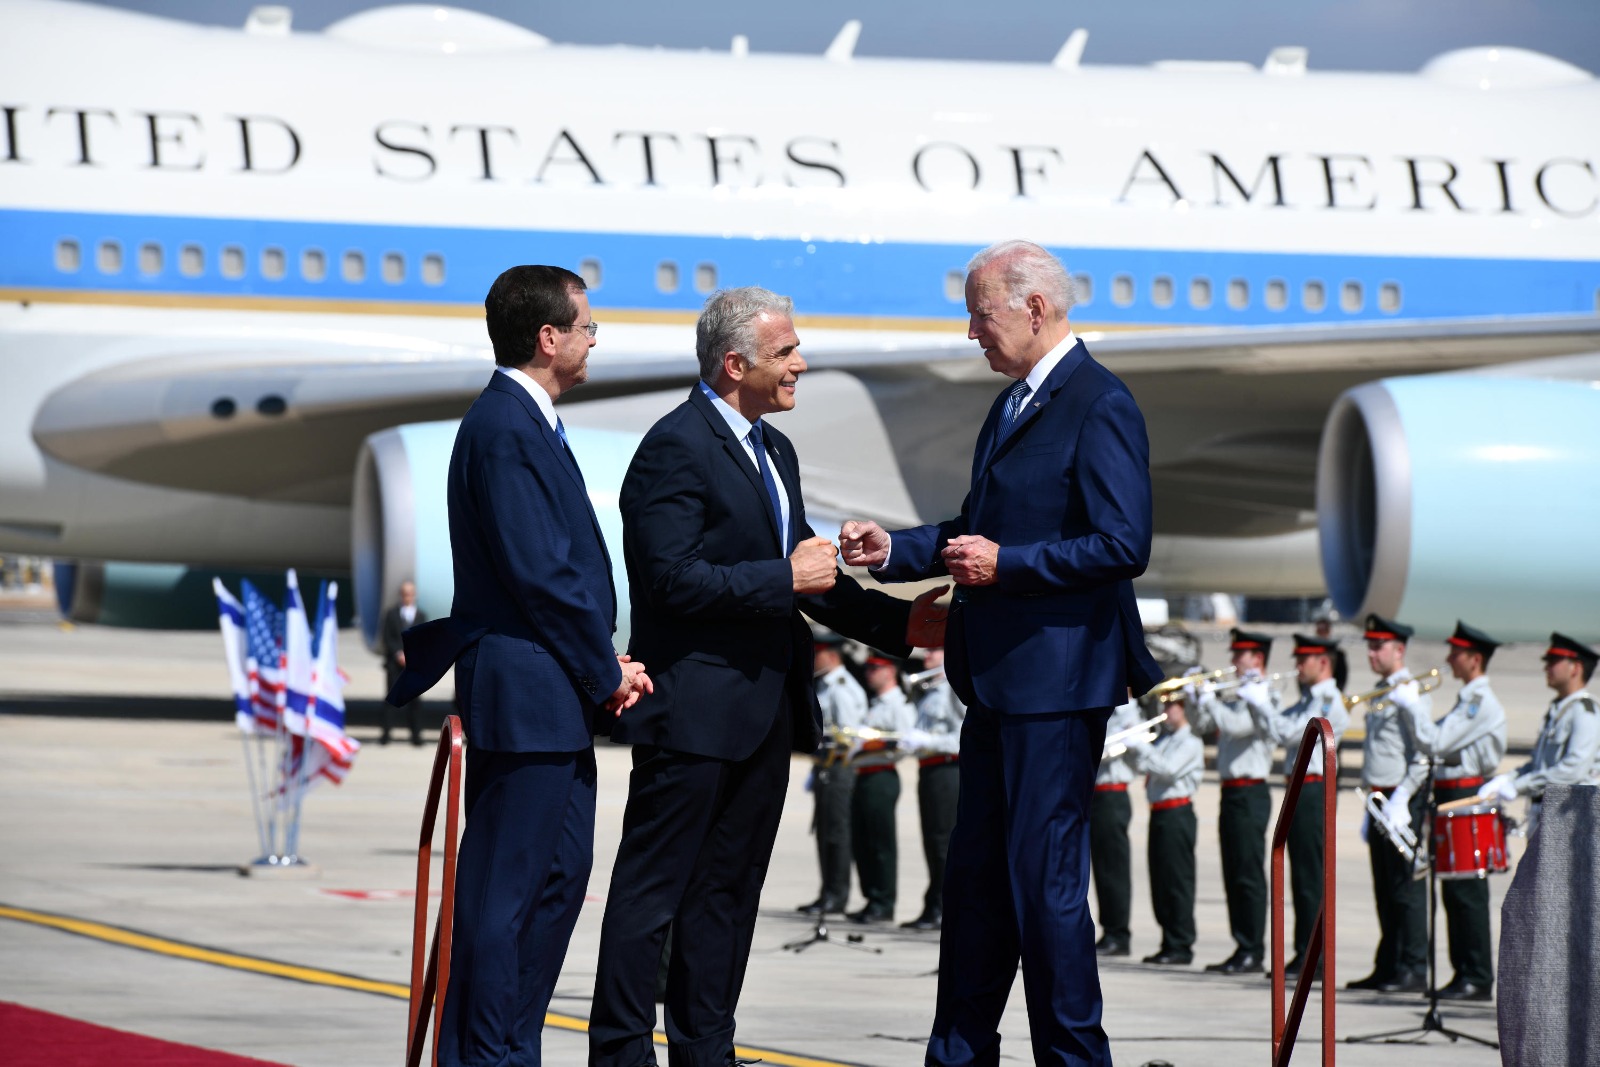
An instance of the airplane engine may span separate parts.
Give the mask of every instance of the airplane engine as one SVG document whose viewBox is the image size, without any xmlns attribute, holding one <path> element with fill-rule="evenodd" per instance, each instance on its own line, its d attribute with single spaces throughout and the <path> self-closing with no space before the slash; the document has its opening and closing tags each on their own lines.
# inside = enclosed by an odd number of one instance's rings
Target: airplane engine
<svg viewBox="0 0 1600 1067">
<path fill-rule="evenodd" d="M 56 561 L 53 568 L 58 606 L 63 617 L 73 622 L 137 629 L 186 630 L 215 630 L 218 625 L 218 607 L 211 583 L 218 576 L 237 595 L 241 578 L 250 580 L 274 603 L 282 604 L 286 583 L 284 571 L 243 572 L 170 564 L 92 560 Z M 351 600 L 341 586 L 338 605 L 341 626 L 351 619 Z M 316 574 L 301 571 L 300 579 L 314 594 Z"/>
<path fill-rule="evenodd" d="M 408 578 L 417 584 L 419 607 L 427 618 L 439 618 L 452 612 L 453 573 L 446 499 L 447 472 L 459 421 L 452 420 L 399 426 L 368 436 L 357 457 L 351 516 L 351 557 L 357 616 L 367 645 L 376 651 L 383 611 L 398 600 L 398 586 Z M 614 580 L 619 601 L 617 647 L 626 647 L 628 620 L 627 582 L 623 566 L 621 522 L 618 503 L 621 482 L 642 435 L 629 432 L 569 425 L 565 426 L 571 446 L 581 463 L 586 486 L 613 561 Z"/>
<path fill-rule="evenodd" d="M 1352 388 L 1335 401 L 1326 422 L 1320 447 L 1316 493 L 1323 569 L 1330 594 L 1341 613 L 1356 620 L 1369 611 L 1405 621 L 1433 637 L 1449 633 L 1458 617 L 1504 640 L 1542 639 L 1554 628 L 1592 639 L 1600 633 L 1600 554 L 1595 548 L 1600 522 L 1600 390 L 1587 372 L 1580 380 L 1557 380 L 1488 374 L 1456 374 L 1384 379 Z"/>
</svg>

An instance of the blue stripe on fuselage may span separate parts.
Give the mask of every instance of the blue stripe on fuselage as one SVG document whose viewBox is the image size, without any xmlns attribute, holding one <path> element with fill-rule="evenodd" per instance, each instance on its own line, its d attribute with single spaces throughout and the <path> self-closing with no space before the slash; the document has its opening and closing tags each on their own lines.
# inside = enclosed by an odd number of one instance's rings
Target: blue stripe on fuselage
<svg viewBox="0 0 1600 1067">
<path fill-rule="evenodd" d="M 792 296 L 801 314 L 818 315 L 963 319 L 964 302 L 948 298 L 947 275 L 960 272 L 975 249 L 968 245 L 558 231 L 534 231 L 67 212 L 0 209 L 0 287 L 66 291 L 405 303 L 478 304 L 495 276 L 510 264 L 552 261 L 576 269 L 582 260 L 598 261 L 603 279 L 591 296 L 595 307 L 694 312 L 705 298 L 696 288 L 696 268 L 712 264 L 717 287 L 758 284 Z M 1068 269 L 1092 278 L 1092 293 L 1078 314 L 1095 322 L 1170 325 L 1256 325 L 1371 320 L 1591 313 L 1600 298 L 1600 261 L 1417 257 L 1099 248 L 1061 248 Z M 302 276 L 301 258 L 308 249 L 322 252 L 327 276 L 316 282 Z M 75 272 L 57 268 L 58 244 L 75 240 L 82 260 Z M 263 252 L 281 249 L 287 271 L 277 280 L 262 274 Z M 99 269 L 99 247 L 104 241 L 119 245 L 121 266 L 115 273 Z M 1289 303 L 1280 310 L 1265 306 L 1267 285 L 1274 280 L 1285 282 Z M 228 278 L 221 272 L 225 247 L 243 250 L 242 274 Z M 445 277 L 436 285 L 422 281 L 423 257 L 441 256 Z M 204 267 L 192 277 L 180 269 L 186 244 L 201 249 Z M 1322 311 L 1307 310 L 1302 295 L 1308 282 L 1322 283 L 1325 303 Z M 676 265 L 679 286 L 671 293 L 658 288 L 658 267 L 666 261 Z M 361 253 L 365 278 L 347 281 L 342 270 L 347 252 Z M 403 258 L 403 280 L 384 281 L 383 257 L 394 252 Z M 161 266 L 154 274 L 140 270 L 142 245 L 159 246 Z M 1191 285 L 1196 278 L 1210 282 L 1210 307 L 1192 306 Z M 1382 311 L 1378 294 L 1385 283 L 1399 286 L 1399 309 Z M 1229 306 L 1229 284 L 1237 279 L 1248 285 L 1248 301 L 1241 309 Z M 1172 280 L 1172 302 L 1160 307 L 1153 299 L 1158 276 Z M 1112 300 L 1116 276 L 1132 279 L 1132 302 Z M 1342 307 L 1345 283 L 1360 283 L 1359 310 Z"/>
</svg>

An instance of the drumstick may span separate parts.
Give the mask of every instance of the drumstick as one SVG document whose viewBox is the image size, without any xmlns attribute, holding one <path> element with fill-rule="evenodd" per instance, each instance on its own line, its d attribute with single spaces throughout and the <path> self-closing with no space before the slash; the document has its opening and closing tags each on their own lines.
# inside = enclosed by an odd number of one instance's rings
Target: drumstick
<svg viewBox="0 0 1600 1067">
<path fill-rule="evenodd" d="M 1437 805 L 1437 811 L 1449 811 L 1488 803 L 1483 797 L 1475 795 L 1452 801 Z"/>
</svg>

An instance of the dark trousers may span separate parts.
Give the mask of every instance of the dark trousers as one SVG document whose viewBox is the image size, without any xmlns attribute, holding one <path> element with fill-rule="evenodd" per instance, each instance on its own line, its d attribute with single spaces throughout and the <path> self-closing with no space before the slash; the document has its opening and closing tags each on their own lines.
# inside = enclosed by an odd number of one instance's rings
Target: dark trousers
<svg viewBox="0 0 1600 1067">
<path fill-rule="evenodd" d="M 1294 956 L 1301 956 L 1308 945 L 1322 898 L 1324 874 L 1324 826 L 1323 822 L 1324 782 L 1305 782 L 1302 787 L 1286 840 L 1294 913 Z"/>
<path fill-rule="evenodd" d="M 1131 820 L 1131 803 L 1126 790 L 1093 792 L 1090 810 L 1090 840 L 1091 864 L 1099 921 L 1105 936 L 1126 944 L 1131 940 L 1131 850 L 1128 831 Z"/>
<path fill-rule="evenodd" d="M 1489 886 L 1486 878 L 1471 879 L 1440 879 L 1438 885 L 1448 925 L 1448 949 L 1455 980 L 1474 984 L 1486 989 L 1493 985 L 1493 968 L 1489 905 Z M 1453 788 L 1445 781 L 1435 785 L 1435 801 L 1441 804 L 1477 794 L 1476 788 Z"/>
<path fill-rule="evenodd" d="M 1263 783 L 1222 788 L 1218 824 L 1223 880 L 1229 915 L 1230 931 L 1239 951 L 1264 959 L 1264 931 L 1268 891 L 1265 862 L 1267 829 L 1270 821 L 1272 804 L 1269 786 Z"/>
<path fill-rule="evenodd" d="M 504 753 L 468 748 L 466 760 L 466 825 L 458 853 L 451 967 L 439 1036 L 438 1061 L 442 1067 L 481 1065 L 536 1067 L 541 1063 L 541 1033 L 547 1008 L 583 901 L 592 864 L 596 777 L 593 750 L 571 753 Z"/>
<path fill-rule="evenodd" d="M 868 773 L 857 773 L 851 801 L 851 843 L 860 887 L 869 908 L 892 914 L 896 900 L 898 863 L 895 809 L 902 790 L 898 772 L 891 766 Z"/>
<path fill-rule="evenodd" d="M 1426 964 L 1426 883 L 1412 878 L 1413 864 L 1404 858 L 1382 830 L 1369 826 L 1368 841 L 1370 862 L 1380 937 L 1375 956 L 1373 974 L 1385 979 L 1408 973 L 1422 974 Z M 1411 824 L 1420 842 L 1426 798 L 1419 794 L 1410 803 Z"/>
<path fill-rule="evenodd" d="M 412 741 L 420 743 L 422 737 L 420 720 L 421 708 L 421 699 L 406 703 L 401 709 L 392 708 L 386 701 L 380 701 L 380 721 L 381 737 L 385 742 L 390 738 L 392 718 L 396 710 L 403 711 Z M 387 689 L 392 689 L 398 681 L 401 673 L 398 668 L 391 666 L 386 668 Z"/>
<path fill-rule="evenodd" d="M 1035 1063 L 1058 1065 L 1110 1064 L 1109 1044 L 1101 1024 L 1102 1001 L 1087 896 L 1090 877 L 1088 811 L 1110 708 L 1046 715 L 1006 715 L 977 703 L 970 707 L 962 731 L 958 812 L 946 868 L 945 905 L 935 1018 L 926 1057 L 929 1067 L 995 1067 L 1000 1057 L 999 1024 L 1020 960 Z"/>
<path fill-rule="evenodd" d="M 1154 916 L 1162 929 L 1161 949 L 1165 952 L 1191 953 L 1195 937 L 1194 911 L 1196 883 L 1195 850 L 1197 831 L 1197 820 L 1191 805 L 1151 811 L 1147 847 L 1147 856 Z"/>
<path fill-rule="evenodd" d="M 780 818 L 789 770 L 790 720 L 787 706 L 780 708 L 770 732 L 750 758 L 733 763 L 644 745 L 635 746 L 621 840 L 604 913 L 590 1026 L 590 1064 L 594 1067 L 635 1067 L 656 1062 L 652 1036 L 656 1015 L 656 973 L 669 924 L 673 931 L 664 1002 L 669 1064 L 675 1067 L 723 1067 L 732 1054 L 736 1007 L 747 966 L 759 901 Z"/>
<path fill-rule="evenodd" d="M 821 875 L 821 898 L 842 908 L 849 900 L 853 856 L 851 845 L 851 806 L 855 780 L 855 772 L 846 765 L 838 764 L 830 767 L 818 766 L 813 782 L 813 792 L 815 807 L 814 824 Z"/>
<path fill-rule="evenodd" d="M 959 765 L 957 761 L 920 766 L 918 778 L 918 799 L 923 851 L 929 874 L 929 884 L 924 896 L 924 914 L 941 914 L 943 909 L 943 890 L 950 835 L 954 826 L 959 795 Z"/>
</svg>

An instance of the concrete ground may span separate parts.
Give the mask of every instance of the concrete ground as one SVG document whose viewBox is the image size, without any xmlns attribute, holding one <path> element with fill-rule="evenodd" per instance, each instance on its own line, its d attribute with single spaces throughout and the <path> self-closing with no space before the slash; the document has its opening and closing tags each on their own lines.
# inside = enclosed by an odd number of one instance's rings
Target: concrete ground
<svg viewBox="0 0 1600 1067">
<path fill-rule="evenodd" d="M 394 995 L 408 980 L 411 908 L 418 826 L 433 748 L 366 744 L 346 785 L 321 787 L 307 800 L 301 851 L 319 868 L 311 879 L 240 877 L 235 869 L 258 851 L 216 634 L 162 634 L 60 626 L 42 604 L 0 603 L 0 846 L 0 998 L 114 1027 L 302 1067 L 400 1063 L 403 1051 L 406 1003 Z M 938 937 L 872 927 L 863 941 L 879 955 L 823 943 L 796 954 L 780 946 L 812 931 L 793 907 L 816 896 L 817 875 L 804 761 L 796 759 L 739 1015 L 741 1045 L 768 1051 L 768 1063 L 906 1064 L 919 1062 L 932 1014 Z M 1118 1063 L 1232 1066 L 1269 1057 L 1269 983 L 1259 977 L 1206 976 L 1199 967 L 1231 952 L 1214 830 L 1219 786 L 1211 771 L 1196 801 L 1200 820 L 1197 966 L 1162 970 L 1135 962 L 1158 945 L 1142 863 L 1147 818 L 1136 786 L 1134 958 L 1102 965 L 1106 1025 Z M 628 752 L 602 747 L 595 871 L 551 1011 L 578 1021 L 587 1018 L 601 913 L 624 805 Z M 1356 837 L 1360 811 L 1347 791 L 1338 809 L 1337 983 L 1368 974 L 1377 934 L 1365 845 Z M 1343 1037 L 1416 1026 L 1426 1003 L 1420 998 L 1344 992 L 1338 995 L 1338 1058 L 1346 1064 L 1393 1064 L 1400 1052 L 1395 1046 L 1346 1044 Z M 1504 649 L 1492 675 L 1510 710 L 1513 749 L 1531 745 L 1547 702 L 1537 661 L 1542 646 Z M 926 877 L 917 828 L 914 768 L 906 767 L 900 808 L 900 920 L 916 914 Z M 374 742 L 380 674 L 350 632 L 342 635 L 356 738 Z M 1432 1036 L 1408 1056 L 1444 1067 L 1498 1063 L 1496 1051 Z M 585 1038 L 574 1021 L 546 1029 L 545 1062 L 562 1067 L 584 1063 Z M 1006 1060 L 1028 1063 L 1027 1025 L 1018 982 L 1004 1024 Z M 197 961 L 193 946 L 288 964 L 289 978 Z M 1494 1005 L 1445 1006 L 1446 1025 L 1492 1040 Z M 1319 1003 L 1313 996 L 1302 1031 L 1300 1062 L 1318 1057 Z M 83 926 L 62 930 L 33 911 L 135 931 L 150 939 Z M 1224 663 L 1221 632 L 1202 632 L 1208 664 Z M 319 972 L 378 982 L 377 992 L 355 991 Z M 1508 876 L 1491 877 L 1495 927 Z M 1443 660 L 1428 643 L 1413 656 L 1420 667 Z M 1360 751 L 1343 752 L 1347 779 Z M 1352 688 L 1369 684 L 1368 671 L 1356 669 Z"/>
</svg>

